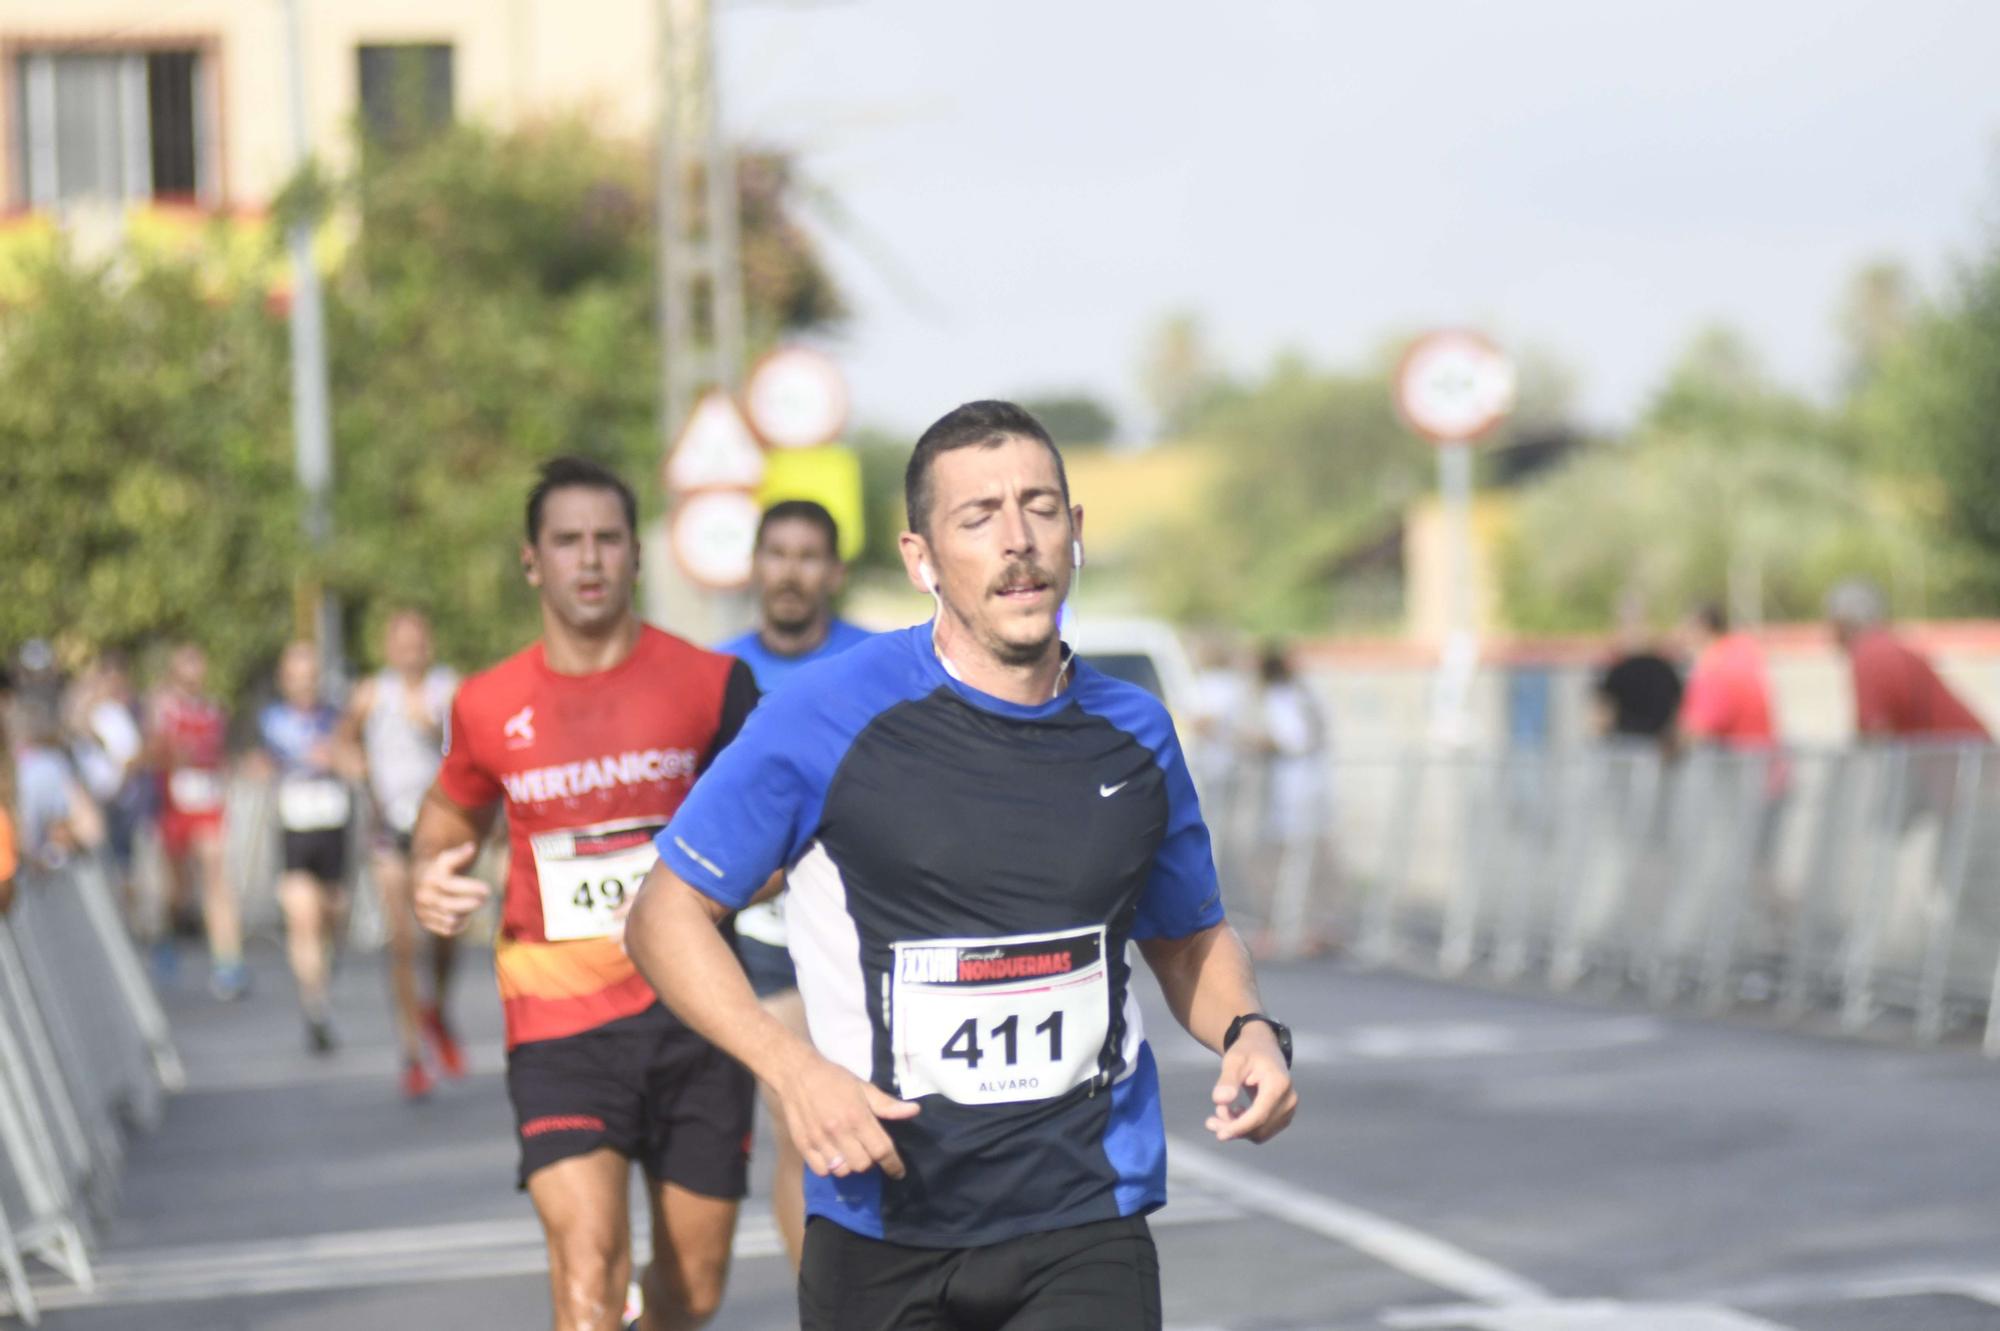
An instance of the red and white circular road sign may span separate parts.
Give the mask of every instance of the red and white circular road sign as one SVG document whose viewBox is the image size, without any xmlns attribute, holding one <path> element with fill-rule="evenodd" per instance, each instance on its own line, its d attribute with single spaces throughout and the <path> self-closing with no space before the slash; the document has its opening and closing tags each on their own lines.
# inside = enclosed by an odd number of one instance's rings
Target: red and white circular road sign
<svg viewBox="0 0 2000 1331">
<path fill-rule="evenodd" d="M 762 511 L 753 493 L 740 490 L 710 490 L 683 496 L 676 502 L 669 529 L 671 547 L 679 565 L 691 581 L 709 590 L 724 591 L 740 588 L 749 581 L 756 529 Z"/>
<path fill-rule="evenodd" d="M 843 376 L 831 358 L 808 347 L 782 347 L 763 357 L 751 372 L 744 390 L 745 409 L 752 427 L 772 447 L 794 449 L 811 448 L 837 440 L 847 423 L 849 400 Z"/>
<path fill-rule="evenodd" d="M 1395 374 L 1397 408 L 1409 426 L 1435 443 L 1465 443 L 1480 437 L 1502 421 L 1513 406 L 1516 380 L 1513 363 L 1494 343 L 1478 333 L 1452 330 L 1424 334 L 1407 350 Z"/>
</svg>

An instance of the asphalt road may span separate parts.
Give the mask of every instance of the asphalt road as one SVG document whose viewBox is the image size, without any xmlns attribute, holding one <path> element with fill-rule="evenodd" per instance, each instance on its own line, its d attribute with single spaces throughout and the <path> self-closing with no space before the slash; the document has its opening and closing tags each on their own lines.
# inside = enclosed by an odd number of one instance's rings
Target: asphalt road
<svg viewBox="0 0 2000 1331">
<path fill-rule="evenodd" d="M 2000 1324 L 2000 1066 L 1964 1049 L 1921 1051 L 1476 989 L 1320 961 L 1265 969 L 1266 1005 L 1295 1024 L 1304 1107 L 1293 1131 L 1263 1149 L 1203 1141 L 1211 1059 L 1149 1005 L 1174 1141 L 1174 1201 L 1156 1220 L 1171 1328 L 1460 1328 L 1466 1331 L 1966 1331 Z M 337 981 L 344 1049 L 328 1062 L 305 1056 L 287 982 L 274 954 L 259 956 L 252 1000 L 220 1007 L 188 982 L 166 996 L 191 1077 L 157 1133 L 132 1143 L 118 1214 L 101 1235 L 98 1290 L 83 1294 L 44 1272 L 45 1325 L 60 1331 L 547 1326 L 542 1250 L 531 1209 L 512 1187 L 511 1122 L 500 1077 L 498 1008 L 483 957 L 461 979 L 458 1007 L 476 1045 L 473 1075 L 417 1107 L 399 1102 L 378 962 L 351 959 Z M 715 1327 L 744 1331 L 793 1326 L 788 1275 L 763 1205 L 745 1207 L 728 1299 Z"/>
</svg>

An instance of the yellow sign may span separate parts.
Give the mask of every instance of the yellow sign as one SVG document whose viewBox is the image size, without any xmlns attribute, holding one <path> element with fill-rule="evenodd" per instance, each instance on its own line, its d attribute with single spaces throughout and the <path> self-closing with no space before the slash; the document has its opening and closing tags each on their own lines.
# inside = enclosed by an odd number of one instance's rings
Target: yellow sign
<svg viewBox="0 0 2000 1331">
<path fill-rule="evenodd" d="M 865 540 L 865 507 L 859 457 L 853 450 L 834 443 L 806 449 L 774 449 L 766 455 L 767 468 L 757 496 L 763 508 L 788 499 L 813 500 L 827 509 L 838 526 L 841 558 L 851 561 L 861 554 Z"/>
</svg>

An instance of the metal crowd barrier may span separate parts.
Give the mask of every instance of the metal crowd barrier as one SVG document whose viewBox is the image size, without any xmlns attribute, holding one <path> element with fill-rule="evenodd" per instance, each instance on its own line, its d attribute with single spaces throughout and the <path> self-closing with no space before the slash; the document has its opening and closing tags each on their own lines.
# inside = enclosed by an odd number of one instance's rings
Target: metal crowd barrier
<svg viewBox="0 0 2000 1331">
<path fill-rule="evenodd" d="M 165 1094 L 180 1089 L 186 1080 L 164 1016 L 127 934 L 100 864 L 86 857 L 55 871 L 21 870 L 12 912 L 0 918 L 0 1291 L 11 1301 L 0 1305 L 34 1325 L 38 1319 L 25 1264 L 37 1259 L 85 1288 L 93 1282 L 90 1249 L 94 1227 L 108 1215 L 116 1190 L 126 1131 L 156 1124 Z"/>
<path fill-rule="evenodd" d="M 1850 1033 L 1898 1021 L 1923 1042 L 1982 1028 L 1985 1052 L 2000 1058 L 2000 749 L 1974 744 L 1898 744 L 1840 750 L 1692 751 L 1671 759 L 1649 744 L 1483 754 L 1414 751 L 1385 761 L 1329 763 L 1310 834 L 1285 830 L 1268 773 L 1253 765 L 1211 776 L 1204 788 L 1226 881 L 1239 886 L 1231 908 L 1282 957 L 1321 939 L 1347 941 L 1363 959 L 1421 965 L 1449 975 L 1622 991 L 1659 1005 L 1687 1003 L 1706 1011 L 1760 1007 L 1788 1020 L 1822 1015 Z"/>
</svg>

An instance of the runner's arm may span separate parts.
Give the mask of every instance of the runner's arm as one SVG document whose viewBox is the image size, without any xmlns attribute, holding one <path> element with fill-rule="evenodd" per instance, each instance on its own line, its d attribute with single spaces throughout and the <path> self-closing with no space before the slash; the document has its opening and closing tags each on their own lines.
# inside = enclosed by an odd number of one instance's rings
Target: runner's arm
<svg viewBox="0 0 2000 1331">
<path fill-rule="evenodd" d="M 1137 945 L 1155 975 L 1175 1017 L 1202 1044 L 1223 1055 L 1220 1074 L 1212 1094 L 1215 1109 L 1206 1126 L 1222 1141 L 1244 1136 L 1259 1144 L 1288 1127 L 1298 1104 L 1287 1061 L 1272 1029 L 1262 1021 L 1246 1024 L 1229 1050 L 1221 1048 L 1228 1028 L 1237 1016 L 1262 1011 L 1249 954 L 1233 928 L 1224 921 L 1180 938 L 1146 938 Z M 1238 1110 L 1235 1102 L 1247 1090 L 1255 1093 L 1249 1105 Z"/>
<path fill-rule="evenodd" d="M 731 910 L 685 882 L 664 864 L 656 864 L 640 889 L 627 922 L 624 947 L 661 998 L 688 1026 L 744 1065 L 773 1092 L 808 1163 L 819 1174 L 844 1176 L 880 1165 L 891 1177 L 903 1177 L 904 1167 L 879 1119 L 911 1117 L 918 1107 L 889 1096 L 826 1059 L 762 1007 L 719 925 Z"/>
<path fill-rule="evenodd" d="M 413 905 L 422 926 L 439 936 L 452 936 L 462 931 L 472 915 L 491 895 L 491 885 L 465 874 L 495 820 L 496 803 L 469 810 L 450 799 L 435 783 L 423 799 L 412 836 L 411 860 L 418 873 Z"/>
<path fill-rule="evenodd" d="M 1227 1028 L 1237 1015 L 1259 1010 L 1260 999 L 1249 954 L 1236 931 L 1225 921 L 1181 938 L 1151 938 L 1138 941 L 1140 952 L 1157 978 L 1174 1016 L 1191 1035 L 1214 1052 L 1220 1053 Z"/>
<path fill-rule="evenodd" d="M 351 693 L 333 736 L 333 749 L 336 769 L 346 778 L 357 783 L 364 783 L 367 778 L 367 760 L 362 736 L 366 716 L 373 706 L 376 682 L 372 677 L 360 682 Z"/>
</svg>

